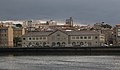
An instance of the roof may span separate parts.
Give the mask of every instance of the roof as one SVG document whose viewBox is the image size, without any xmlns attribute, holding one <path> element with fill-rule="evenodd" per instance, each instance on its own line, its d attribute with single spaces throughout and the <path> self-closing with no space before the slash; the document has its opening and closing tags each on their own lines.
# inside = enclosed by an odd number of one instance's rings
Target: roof
<svg viewBox="0 0 120 70">
<path fill-rule="evenodd" d="M 0 27 L 0 29 L 8 29 L 8 27 Z"/>
<path fill-rule="evenodd" d="M 93 31 L 67 31 L 65 32 L 69 35 L 92 35 L 99 34 L 99 32 Z"/>
<path fill-rule="evenodd" d="M 100 34 L 98 32 L 94 31 L 60 31 L 68 35 L 91 35 Z M 30 32 L 27 34 L 23 35 L 24 37 L 35 36 L 47 36 L 52 34 L 58 31 L 60 30 L 58 30 L 56 31 L 42 31 L 34 32 Z"/>
<path fill-rule="evenodd" d="M 13 30 L 22 30 L 24 28 L 13 28 Z"/>
<path fill-rule="evenodd" d="M 30 32 L 22 36 L 25 36 L 23 37 L 35 36 L 47 36 L 53 32 L 49 31 L 39 31 L 37 32 Z"/>
</svg>

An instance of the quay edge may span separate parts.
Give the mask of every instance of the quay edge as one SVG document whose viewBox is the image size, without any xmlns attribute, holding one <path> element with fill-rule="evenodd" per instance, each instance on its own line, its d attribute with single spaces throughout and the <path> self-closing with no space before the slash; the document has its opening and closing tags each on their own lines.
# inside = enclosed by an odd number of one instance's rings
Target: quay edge
<svg viewBox="0 0 120 70">
<path fill-rule="evenodd" d="M 24 55 L 22 56 L 27 55 L 120 55 L 120 47 L 116 46 L 114 47 L 43 47 L 39 48 L 41 47 L 36 47 L 22 48 L 16 47 L 18 48 L 0 48 L 0 55 L 17 55 L 15 56 L 19 55 L 17 56 Z"/>
</svg>

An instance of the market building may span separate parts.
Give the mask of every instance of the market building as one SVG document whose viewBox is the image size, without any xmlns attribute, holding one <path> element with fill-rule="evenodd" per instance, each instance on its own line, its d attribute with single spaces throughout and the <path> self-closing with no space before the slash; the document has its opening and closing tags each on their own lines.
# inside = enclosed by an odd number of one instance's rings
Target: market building
<svg viewBox="0 0 120 70">
<path fill-rule="evenodd" d="M 56 30 L 54 31 L 39 31 L 37 32 L 33 31 L 35 32 L 30 32 L 22 36 L 22 47 L 38 46 L 48 46 L 52 47 L 57 46 L 65 47 L 74 46 L 82 46 L 80 47 L 89 46 L 96 46 L 94 47 L 98 46 L 102 46 L 100 45 L 105 43 L 103 41 L 104 39 L 105 38 L 100 36 L 102 35 L 98 32 L 94 31 L 66 31 Z M 103 38 L 103 39 L 99 39 L 102 38 Z"/>
</svg>

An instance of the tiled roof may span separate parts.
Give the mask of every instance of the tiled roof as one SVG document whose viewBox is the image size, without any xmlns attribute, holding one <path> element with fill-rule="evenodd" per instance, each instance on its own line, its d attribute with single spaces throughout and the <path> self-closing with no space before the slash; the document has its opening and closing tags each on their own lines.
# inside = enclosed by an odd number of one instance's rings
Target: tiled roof
<svg viewBox="0 0 120 70">
<path fill-rule="evenodd" d="M 67 31 L 65 32 L 69 35 L 90 35 L 99 34 L 99 32 L 93 31 Z"/>
<path fill-rule="evenodd" d="M 41 31 L 37 32 L 30 32 L 27 34 L 23 35 L 24 37 L 35 36 L 41 36 L 45 35 L 46 36 L 52 33 L 53 32 L 47 31 Z"/>
<path fill-rule="evenodd" d="M 94 31 L 61 31 L 64 33 L 68 35 L 89 35 L 100 34 L 98 32 Z M 35 36 L 45 36 L 43 35 L 47 36 L 53 33 L 55 31 L 40 31 L 38 32 L 30 32 L 27 34 L 23 35 L 24 37 Z"/>
</svg>

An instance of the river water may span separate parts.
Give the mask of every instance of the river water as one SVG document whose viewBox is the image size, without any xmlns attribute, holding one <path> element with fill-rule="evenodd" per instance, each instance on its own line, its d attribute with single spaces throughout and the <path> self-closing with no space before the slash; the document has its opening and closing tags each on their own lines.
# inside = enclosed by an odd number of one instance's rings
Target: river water
<svg viewBox="0 0 120 70">
<path fill-rule="evenodd" d="M 14 56 L 10 55 L 12 56 L 0 56 L 0 70 L 120 70 L 120 56 Z"/>
</svg>

